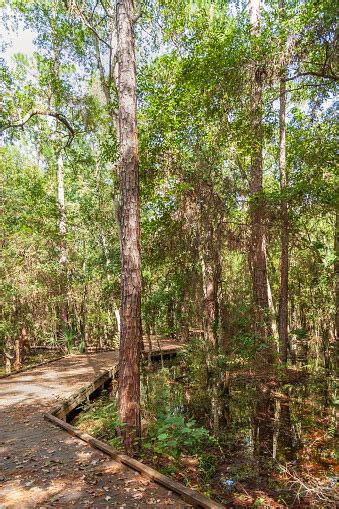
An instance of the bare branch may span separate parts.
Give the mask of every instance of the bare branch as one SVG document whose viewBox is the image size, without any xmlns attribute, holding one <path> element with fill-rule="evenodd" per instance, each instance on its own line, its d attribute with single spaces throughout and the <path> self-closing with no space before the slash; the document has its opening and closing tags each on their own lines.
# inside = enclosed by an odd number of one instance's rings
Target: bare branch
<svg viewBox="0 0 339 509">
<path fill-rule="evenodd" d="M 314 71 L 306 71 L 308 72 L 304 72 L 298 73 L 293 76 L 285 78 L 284 82 L 291 81 L 292 81 L 300 77 L 304 77 L 311 76 L 325 79 L 329 79 L 335 81 L 339 81 L 339 75 L 334 74 L 330 74 Z"/>
<path fill-rule="evenodd" d="M 4 132 L 6 130 L 10 128 L 23 128 L 28 121 L 33 117 L 39 115 L 43 116 L 47 116 L 55 118 L 65 126 L 68 130 L 70 134 L 70 138 L 67 144 L 69 145 L 71 141 L 75 134 L 75 131 L 73 127 L 67 119 L 63 114 L 49 109 L 34 109 L 30 111 L 21 119 L 0 127 L 0 132 Z"/>
<path fill-rule="evenodd" d="M 99 41 L 103 44 L 108 48 L 111 49 L 111 45 L 105 40 L 101 37 L 91 22 L 78 5 L 76 1 L 73 5 L 73 6 L 81 19 L 85 25 L 92 33 L 97 39 Z"/>
<path fill-rule="evenodd" d="M 95 50 L 96 55 L 97 65 L 99 72 L 101 85 L 106 99 L 107 106 L 109 106 L 110 108 L 111 102 L 111 97 L 109 87 L 106 81 L 105 71 L 104 68 L 101 57 L 99 45 L 98 41 L 95 36 L 94 38 L 93 36 L 93 42 Z"/>
<path fill-rule="evenodd" d="M 97 0 L 92 10 L 91 15 L 92 16 L 93 16 L 98 5 L 99 1 Z"/>
<path fill-rule="evenodd" d="M 112 18 L 110 19 L 115 20 L 115 16 L 108 11 L 108 9 L 103 0 L 100 0 L 100 3 L 107 17 Z"/>
<path fill-rule="evenodd" d="M 322 87 L 327 86 L 327 83 L 305 83 L 297 87 L 288 89 L 283 93 L 285 94 L 280 94 L 269 101 L 271 102 L 271 103 L 281 98 L 283 96 L 282 95 L 286 94 L 305 89 L 306 88 L 313 87 L 318 88 Z"/>
</svg>

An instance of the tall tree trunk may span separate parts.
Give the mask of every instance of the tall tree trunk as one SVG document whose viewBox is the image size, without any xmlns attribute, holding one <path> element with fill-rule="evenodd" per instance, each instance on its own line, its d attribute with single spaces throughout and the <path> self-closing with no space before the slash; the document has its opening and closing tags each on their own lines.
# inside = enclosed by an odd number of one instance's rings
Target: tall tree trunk
<svg viewBox="0 0 339 509">
<path fill-rule="evenodd" d="M 61 149 L 59 149 L 57 156 L 57 192 L 59 211 L 59 260 L 60 268 L 59 291 L 59 336 L 63 337 L 64 333 L 67 328 L 68 322 L 67 297 L 67 259 L 66 236 L 67 231 L 66 224 L 65 202 L 64 193 L 64 170 L 63 159 Z"/>
<path fill-rule="evenodd" d="M 288 205 L 284 193 L 286 189 L 287 183 L 286 148 L 286 84 L 283 73 L 280 83 L 280 96 L 279 119 L 279 160 L 280 188 L 282 196 L 280 205 L 281 213 L 281 247 L 280 270 L 280 288 L 279 311 L 279 338 L 280 360 L 283 364 L 287 364 L 288 342 L 288 281 L 289 259 L 288 247 L 289 245 L 289 232 Z M 279 0 L 280 16 L 283 18 L 284 0 Z"/>
<path fill-rule="evenodd" d="M 289 330 L 293 331 L 293 330 L 297 328 L 297 313 L 294 292 L 291 292 L 290 297 L 290 315 Z M 296 365 L 296 348 L 297 350 L 296 342 L 296 338 L 295 336 L 291 334 L 288 344 L 289 353 L 292 365 Z"/>
<path fill-rule="evenodd" d="M 203 283 L 203 295 L 204 301 L 203 305 L 204 309 L 204 330 L 207 342 L 207 344 L 215 349 L 218 343 L 217 336 L 218 304 L 218 276 L 214 267 L 211 259 L 204 257 L 202 261 Z"/>
<path fill-rule="evenodd" d="M 125 424 L 121 431 L 122 438 L 128 453 L 132 451 L 141 432 L 140 415 L 140 344 L 142 339 L 141 322 L 141 268 L 140 245 L 140 216 L 137 124 L 135 46 L 133 29 L 134 19 L 134 0 L 117 0 L 118 71 L 119 121 L 119 177 L 121 197 L 121 262 L 122 266 L 121 285 L 121 322 L 119 368 L 119 384 L 118 405 L 119 419 Z"/>
<path fill-rule="evenodd" d="M 334 265 L 335 287 L 335 329 L 336 344 L 338 344 L 339 336 L 339 213 L 336 212 L 335 222 L 334 243 L 334 250 L 335 260 Z"/>
<path fill-rule="evenodd" d="M 269 338 L 272 334 L 271 320 L 269 314 L 269 306 L 267 282 L 266 244 L 264 218 L 265 210 L 262 194 L 263 190 L 263 159 L 262 155 L 263 145 L 262 106 L 262 78 L 256 55 L 253 59 L 252 72 L 250 105 L 251 113 L 251 161 L 250 184 L 250 220 L 251 224 L 250 253 L 249 251 L 255 313 L 255 331 L 258 338 L 267 345 L 262 351 L 263 358 L 268 362 L 272 360 L 272 346 L 268 344 Z M 254 55 L 258 49 L 256 40 L 259 35 L 259 0 L 250 0 L 250 14 L 252 30 L 252 46 Z"/>
<path fill-rule="evenodd" d="M 59 267 L 60 273 L 59 277 L 58 302 L 56 311 L 58 322 L 56 328 L 57 339 L 64 340 L 68 325 L 68 315 L 67 296 L 68 292 L 67 271 L 67 259 L 66 232 L 67 234 L 64 188 L 64 165 L 62 151 L 62 140 L 58 131 L 58 119 L 55 119 L 56 159 L 57 157 L 57 196 L 59 212 Z M 52 28 L 51 36 L 52 40 L 53 68 L 53 73 L 58 81 L 60 78 L 60 59 L 62 48 L 62 42 Z M 52 84 L 51 93 L 51 99 L 56 112 L 60 109 L 62 101 L 59 89 Z M 52 3 L 51 8 L 51 21 L 54 26 L 57 16 L 57 3 Z"/>
</svg>

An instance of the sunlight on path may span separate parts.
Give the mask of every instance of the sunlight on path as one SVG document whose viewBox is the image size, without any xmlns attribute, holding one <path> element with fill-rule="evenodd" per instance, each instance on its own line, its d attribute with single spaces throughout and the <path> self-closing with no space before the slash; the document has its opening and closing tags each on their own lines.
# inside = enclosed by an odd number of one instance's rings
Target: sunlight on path
<svg viewBox="0 0 339 509">
<path fill-rule="evenodd" d="M 91 355 L 68 356 L 45 366 L 38 367 L 30 371 L 0 379 L 0 503 L 7 509 L 25 509 L 37 507 L 82 508 L 131 507 L 190 507 L 175 494 L 143 478 L 137 473 L 121 465 L 105 455 L 87 446 L 44 420 L 43 413 L 61 400 L 66 398 L 90 381 L 97 375 L 117 362 L 117 352 L 104 352 Z"/>
</svg>

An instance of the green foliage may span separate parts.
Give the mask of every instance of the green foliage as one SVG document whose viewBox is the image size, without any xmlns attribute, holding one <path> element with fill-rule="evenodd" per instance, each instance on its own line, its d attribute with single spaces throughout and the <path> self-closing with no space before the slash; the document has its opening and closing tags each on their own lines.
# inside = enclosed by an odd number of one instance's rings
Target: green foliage
<svg viewBox="0 0 339 509">
<path fill-rule="evenodd" d="M 265 499 L 261 497 L 257 497 L 259 498 L 256 498 L 253 504 L 253 507 L 262 507 L 265 503 Z"/>
<path fill-rule="evenodd" d="M 217 471 L 218 463 L 218 457 L 214 454 L 204 452 L 199 455 L 198 461 L 200 472 L 201 477 L 203 478 L 204 482 L 207 482 L 212 479 L 215 475 Z"/>
<path fill-rule="evenodd" d="M 249 240 L 249 205 L 254 202 L 264 205 L 268 278 L 276 316 L 279 308 L 281 236 L 280 199 L 288 201 L 290 238 L 289 293 L 291 339 L 299 346 L 303 339 L 310 338 L 310 356 L 319 356 L 319 346 L 325 337 L 334 337 L 333 327 L 335 312 L 333 266 L 337 258 L 334 249 L 334 223 L 337 205 L 335 93 L 337 89 L 337 69 L 335 59 L 336 15 L 335 2 L 285 2 L 283 13 L 275 1 L 262 7 L 259 33 L 252 37 L 248 7 L 222 1 L 175 2 L 168 0 L 144 5 L 136 26 L 138 54 L 138 128 L 140 169 L 143 290 L 142 321 L 148 332 L 187 338 L 190 329 L 206 330 L 204 283 L 206 260 L 217 273 L 218 285 L 217 307 L 220 315 L 209 324 L 224 350 L 216 361 L 226 369 L 248 361 L 267 346 L 255 335 Z M 0 155 L 4 184 L 4 306 L 1 318 L 2 343 L 11 348 L 23 324 L 27 327 L 32 343 L 56 342 L 60 331 L 59 308 L 62 301 L 69 307 L 68 328 L 74 332 L 80 351 L 89 343 L 117 344 L 118 333 L 115 313 L 120 303 L 120 249 L 116 214 L 119 210 L 118 177 L 115 170 L 118 157 L 118 141 L 112 115 L 118 104 L 112 70 L 107 65 L 109 54 L 106 43 L 112 24 L 101 3 L 87 0 L 80 4 L 99 35 L 98 49 L 95 45 L 95 34 L 65 2 L 31 1 L 12 0 L 1 10 L 8 30 L 26 27 L 34 31 L 36 50 L 31 57 L 19 53 L 2 63 L 0 127 L 15 124 L 33 109 L 54 109 L 66 117 L 75 130 L 71 145 L 67 127 L 49 116 L 34 115 L 22 129 L 12 128 L 3 131 L 5 147 Z M 249 190 L 251 171 L 251 77 L 253 65 L 257 63 L 263 86 L 263 191 L 251 197 Z M 287 161 L 288 183 L 282 193 L 279 184 L 279 82 L 284 66 L 287 73 Z M 67 268 L 66 278 L 59 264 L 60 242 L 56 176 L 57 153 L 61 148 L 64 162 Z M 183 354 L 197 358 L 191 367 L 199 377 L 206 351 L 203 342 L 194 351 Z M 98 72 L 97 48 L 104 68 L 103 76 Z M 67 295 L 61 296 L 64 276 Z M 215 267 L 217 252 L 221 267 Z"/>
<path fill-rule="evenodd" d="M 173 457 L 177 457 L 184 452 L 196 453 L 202 442 L 207 443 L 213 443 L 214 439 L 205 428 L 197 427 L 195 420 L 191 419 L 185 420 L 182 415 L 168 415 L 162 414 L 157 417 L 156 422 L 152 424 L 149 428 L 146 440 L 143 441 L 143 447 L 148 448 L 159 454 L 166 454 Z"/>
<path fill-rule="evenodd" d="M 75 345 L 76 335 L 75 331 L 72 331 L 74 330 L 68 328 L 64 328 L 62 332 L 62 335 L 66 345 L 67 351 L 69 353 L 71 353 Z"/>
<path fill-rule="evenodd" d="M 82 411 L 76 419 L 76 425 L 85 430 L 94 436 L 108 441 L 111 446 L 119 450 L 122 450 L 122 445 L 120 440 L 116 435 L 117 429 L 122 426 L 117 415 L 115 401 L 110 399 L 104 390 L 102 396 L 95 401 L 84 403 L 82 407 Z"/>
</svg>

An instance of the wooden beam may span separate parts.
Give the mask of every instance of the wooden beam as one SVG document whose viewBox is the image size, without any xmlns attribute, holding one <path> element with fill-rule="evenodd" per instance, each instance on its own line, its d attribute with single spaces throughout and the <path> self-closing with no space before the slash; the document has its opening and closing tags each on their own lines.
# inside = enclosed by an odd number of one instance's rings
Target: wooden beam
<svg viewBox="0 0 339 509">
<path fill-rule="evenodd" d="M 98 388 L 104 385 L 104 383 L 111 378 L 115 377 L 118 371 L 118 366 L 116 365 L 111 368 L 111 369 L 99 374 L 91 383 L 85 386 L 62 403 L 56 406 L 51 409 L 50 413 L 58 417 L 63 417 L 73 410 L 82 403 Z M 169 355 L 176 354 L 181 348 L 181 346 L 175 347 L 170 346 L 166 351 L 166 346 L 162 352 L 163 355 Z M 152 353 L 152 357 L 157 357 L 161 355 L 161 351 L 155 349 Z"/>
<path fill-rule="evenodd" d="M 180 495 L 186 502 L 191 504 L 195 507 L 201 507 L 207 509 L 222 509 L 224 506 L 193 490 L 164 475 L 159 472 L 135 459 L 120 453 L 103 442 L 93 437 L 86 433 L 82 432 L 73 426 L 61 420 L 50 413 L 45 413 L 44 418 L 62 428 L 75 437 L 79 438 L 93 447 L 102 451 L 110 456 L 116 461 L 125 465 L 139 472 L 143 475 L 150 479 Z"/>
<path fill-rule="evenodd" d="M 105 443 L 81 431 L 62 420 L 73 410 L 82 403 L 97 389 L 105 384 L 109 379 L 114 378 L 118 371 L 118 366 L 115 366 L 110 369 L 100 374 L 89 384 L 82 388 L 65 401 L 51 409 L 48 413 L 44 414 L 44 418 L 62 428 L 72 435 L 82 440 L 91 446 L 111 456 L 114 460 L 127 466 L 140 473 L 150 479 L 180 495 L 181 498 L 195 507 L 201 507 L 207 509 L 219 509 L 224 508 L 224 506 L 195 491 L 164 475 L 139 461 L 124 454 L 120 453 Z M 182 347 L 176 348 L 163 349 L 163 354 L 175 354 Z M 158 351 L 153 351 L 151 356 L 156 356 L 161 353 Z"/>
<path fill-rule="evenodd" d="M 85 386 L 78 391 L 69 398 L 60 404 L 52 408 L 50 412 L 53 416 L 61 417 L 65 416 L 86 400 L 96 390 L 100 387 L 104 385 L 106 382 L 114 377 L 117 371 L 117 366 L 100 374 L 89 384 Z"/>
<path fill-rule="evenodd" d="M 81 431 L 64 421 L 68 413 L 85 401 L 96 389 L 104 385 L 105 382 L 115 376 L 118 370 L 118 365 L 100 374 L 89 384 L 84 387 L 79 391 L 44 415 L 44 418 L 64 429 L 69 433 L 87 443 L 91 446 L 111 456 L 114 460 L 127 466 L 140 473 L 150 479 L 180 495 L 181 498 L 195 507 L 201 507 L 207 509 L 216 509 L 223 508 L 224 506 L 193 490 L 164 475 L 139 461 L 124 454 L 120 453 L 105 443 Z M 171 349 L 169 353 L 176 353 L 178 349 Z M 153 352 L 157 355 L 160 352 Z"/>
</svg>

